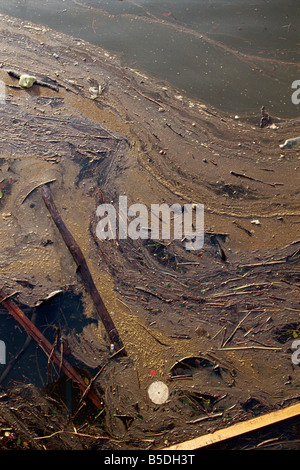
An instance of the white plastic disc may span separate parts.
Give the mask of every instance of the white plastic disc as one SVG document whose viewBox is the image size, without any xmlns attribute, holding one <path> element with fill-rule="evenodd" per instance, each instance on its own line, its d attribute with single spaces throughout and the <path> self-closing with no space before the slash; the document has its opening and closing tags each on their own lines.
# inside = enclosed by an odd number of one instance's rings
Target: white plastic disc
<svg viewBox="0 0 300 470">
<path fill-rule="evenodd" d="M 148 393 L 149 397 L 153 403 L 158 404 L 162 404 L 166 402 L 169 396 L 169 390 L 167 386 L 167 385 L 160 381 L 155 381 L 150 385 L 148 389 Z"/>
</svg>

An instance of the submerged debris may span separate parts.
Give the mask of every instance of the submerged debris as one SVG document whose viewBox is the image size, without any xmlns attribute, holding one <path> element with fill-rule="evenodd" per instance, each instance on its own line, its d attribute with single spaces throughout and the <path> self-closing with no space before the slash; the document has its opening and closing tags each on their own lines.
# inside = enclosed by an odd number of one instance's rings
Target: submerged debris
<svg viewBox="0 0 300 470">
<path fill-rule="evenodd" d="M 265 108 L 266 107 L 262 106 L 261 111 L 260 128 L 263 128 L 271 124 L 272 124 L 272 120 L 268 113 L 266 113 Z"/>
<path fill-rule="evenodd" d="M 284 142 L 285 143 L 280 145 L 280 148 L 288 148 L 290 149 L 294 147 L 298 147 L 300 144 L 300 137 L 297 137 L 292 139 L 288 139 Z"/>
</svg>

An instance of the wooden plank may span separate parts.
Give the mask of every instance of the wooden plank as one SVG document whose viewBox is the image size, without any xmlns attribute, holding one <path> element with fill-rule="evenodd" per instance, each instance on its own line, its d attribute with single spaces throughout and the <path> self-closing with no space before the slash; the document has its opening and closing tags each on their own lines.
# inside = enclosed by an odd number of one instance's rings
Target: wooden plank
<svg viewBox="0 0 300 470">
<path fill-rule="evenodd" d="M 295 405 L 260 416 L 243 422 L 237 423 L 233 425 L 199 437 L 162 449 L 163 450 L 194 450 L 206 447 L 226 440 L 235 437 L 254 431 L 259 430 L 263 428 L 300 415 L 300 403 Z"/>
</svg>

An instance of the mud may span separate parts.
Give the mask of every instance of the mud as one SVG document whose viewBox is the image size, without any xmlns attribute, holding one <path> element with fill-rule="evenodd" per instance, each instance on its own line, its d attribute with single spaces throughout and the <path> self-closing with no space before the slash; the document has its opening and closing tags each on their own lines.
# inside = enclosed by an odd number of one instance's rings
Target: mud
<svg viewBox="0 0 300 470">
<path fill-rule="evenodd" d="M 7 294 L 18 293 L 15 298 L 23 309 L 36 309 L 35 305 L 57 290 L 82 295 L 85 318 L 94 318 L 93 304 L 81 284 L 80 275 L 43 203 L 39 188 L 48 183 L 61 216 L 83 251 L 98 289 L 109 310 L 127 351 L 127 356 L 110 358 L 110 344 L 100 321 L 90 323 L 78 334 L 72 330 L 65 332 L 70 355 L 89 379 L 106 363 L 96 382 L 98 391 L 103 400 L 103 411 L 73 407 L 71 412 L 61 405 L 62 396 L 56 397 L 60 418 L 49 427 L 31 423 L 23 433 L 17 428 L 12 431 L 24 447 L 43 448 L 158 449 L 298 401 L 299 368 L 291 362 L 291 344 L 300 333 L 299 312 L 299 150 L 279 148 L 286 139 L 300 135 L 300 122 L 279 120 L 271 126 L 260 129 L 260 109 L 255 122 L 243 122 L 201 103 L 191 100 L 165 83 L 159 83 L 137 71 L 121 67 L 117 58 L 95 46 L 36 25 L 0 16 L 0 32 L 2 47 L 0 78 L 6 85 L 5 103 L 0 107 L 1 177 L 1 283 Z M 205 244 L 201 251 L 187 252 L 182 242 L 116 240 L 103 242 L 96 237 L 96 208 L 103 202 L 115 202 L 125 193 L 130 203 L 200 203 L 205 206 Z M 25 90 L 8 74 L 9 70 L 33 74 L 40 80 L 58 86 L 58 91 L 37 85 Z M 1 406 L 2 425 L 14 422 L 8 411 L 20 394 L 7 380 Z M 169 386 L 169 400 L 156 406 L 148 397 L 147 389 L 154 380 L 161 380 Z M 26 399 L 32 403 L 54 400 L 44 390 L 38 399 L 35 391 Z M 105 90 L 93 100 L 88 88 L 98 85 Z M 71 440 L 75 424 L 77 430 L 84 426 L 87 435 Z M 38 414 L 41 421 L 46 423 L 48 416 L 40 405 Z"/>
</svg>

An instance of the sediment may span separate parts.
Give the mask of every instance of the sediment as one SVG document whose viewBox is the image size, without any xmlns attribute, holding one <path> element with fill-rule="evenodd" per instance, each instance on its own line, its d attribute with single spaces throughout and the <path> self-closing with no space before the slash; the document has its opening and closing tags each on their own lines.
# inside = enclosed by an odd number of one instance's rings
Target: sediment
<svg viewBox="0 0 300 470">
<path fill-rule="evenodd" d="M 60 422 L 53 420 L 52 428 L 40 425 L 49 418 L 43 407 L 50 398 L 47 387 L 39 393 L 38 421 L 26 415 L 31 438 L 26 440 L 26 432 L 14 423 L 20 419 L 20 409 L 38 400 L 32 384 L 24 383 L 24 401 L 20 404 L 19 394 L 6 378 L 0 404 L 1 426 L 9 425 L 16 439 L 0 441 L 0 445 L 37 448 L 157 449 L 251 417 L 298 401 L 295 390 L 299 385 L 299 369 L 291 362 L 291 344 L 300 333 L 299 312 L 299 150 L 279 148 L 286 139 L 300 135 L 298 120 L 279 120 L 264 128 L 259 127 L 260 109 L 256 123 L 237 120 L 137 71 L 121 66 L 118 58 L 91 44 L 53 31 L 46 27 L 0 16 L 0 34 L 2 46 L 0 78 L 5 84 L 5 100 L 0 106 L 1 232 L 0 274 L 1 286 L 29 313 L 52 292 L 82 296 L 84 317 L 93 320 L 77 335 L 72 331 L 65 331 L 69 352 L 82 370 L 96 371 L 107 364 L 95 382 L 103 402 L 103 411 L 68 415 L 58 402 Z M 205 204 L 205 241 L 201 251 L 187 252 L 182 241 L 130 240 L 101 241 L 96 234 L 97 219 L 96 210 L 100 203 L 117 203 L 119 195 L 127 195 L 129 204 L 141 203 L 149 207 L 154 203 Z M 83 252 L 96 285 L 113 319 L 127 352 L 127 357 L 111 357 L 110 342 L 100 321 L 95 321 L 93 304 L 83 286 L 75 264 L 43 203 L 40 187 L 49 186 L 62 218 Z M 170 395 L 166 404 L 154 405 L 146 392 L 154 379 L 168 384 Z M 41 83 L 24 90 L 10 71 L 35 75 Z M 84 425 L 86 436 L 71 437 L 70 419 L 79 428 Z M 7 314 L 1 308 L 1 328 L 5 328 Z M 102 87 L 96 99 L 91 93 L 90 87 Z M 13 408 L 16 401 L 21 407 L 17 413 Z M 208 417 L 199 423 L 198 417 Z"/>
</svg>

